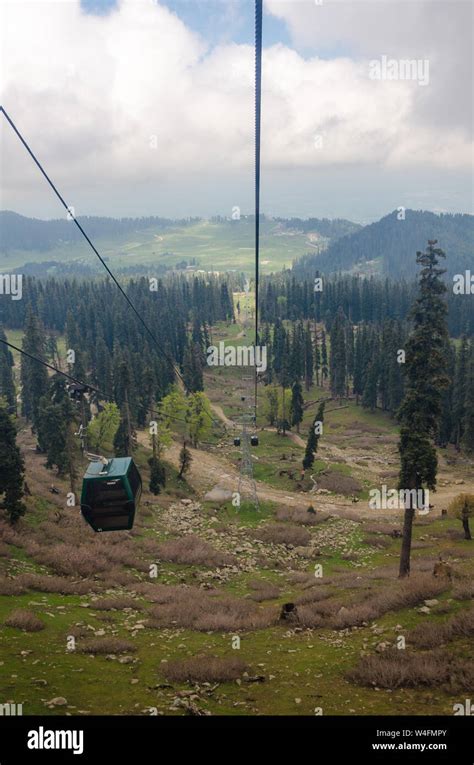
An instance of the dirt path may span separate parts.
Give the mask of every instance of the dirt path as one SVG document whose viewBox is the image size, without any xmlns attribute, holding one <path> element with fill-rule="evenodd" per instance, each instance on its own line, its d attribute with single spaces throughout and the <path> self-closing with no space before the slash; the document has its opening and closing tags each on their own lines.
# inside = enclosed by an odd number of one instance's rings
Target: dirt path
<svg viewBox="0 0 474 765">
<path fill-rule="evenodd" d="M 221 406 L 217 404 L 211 403 L 211 408 L 214 412 L 222 421 L 228 427 L 232 429 L 236 428 L 236 423 L 232 420 L 227 417 L 224 412 Z"/>
</svg>

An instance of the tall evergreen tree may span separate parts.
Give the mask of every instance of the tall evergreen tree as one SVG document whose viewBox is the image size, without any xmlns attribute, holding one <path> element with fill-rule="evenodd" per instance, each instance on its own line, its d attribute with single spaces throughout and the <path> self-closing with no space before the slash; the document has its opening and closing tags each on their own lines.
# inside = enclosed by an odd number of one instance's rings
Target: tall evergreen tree
<svg viewBox="0 0 474 765">
<path fill-rule="evenodd" d="M 444 351 L 448 334 L 446 321 L 447 309 L 444 297 L 446 287 L 441 277 L 444 271 L 439 265 L 440 259 L 446 256 L 440 248 L 436 248 L 437 240 L 429 240 L 426 252 L 417 252 L 417 262 L 421 267 L 419 282 L 419 295 L 412 309 L 413 331 L 406 344 L 406 355 L 405 372 L 406 386 L 405 395 L 399 411 L 400 429 L 399 449 L 401 462 L 399 481 L 399 488 L 407 491 L 429 489 L 433 490 L 436 486 L 437 466 L 437 456 L 433 441 L 437 434 L 442 410 L 443 392 L 448 384 Z M 412 527 L 417 502 L 408 502 L 404 512 L 403 536 L 400 560 L 399 577 L 409 576 L 410 570 Z"/>
<path fill-rule="evenodd" d="M 310 429 L 306 446 L 305 453 L 303 460 L 303 466 L 304 470 L 311 468 L 314 463 L 315 455 L 318 448 L 319 439 L 321 435 L 322 426 L 324 419 L 325 402 L 322 402 L 319 407 L 315 418 Z"/>
<path fill-rule="evenodd" d="M 341 306 L 337 312 L 335 319 L 332 325 L 330 338 L 331 342 L 330 365 L 330 385 L 332 394 L 340 398 L 346 396 L 346 341 L 345 328 L 346 320 Z"/>
<path fill-rule="evenodd" d="M 16 394 L 13 373 L 14 361 L 13 356 L 8 347 L 0 342 L 0 396 L 5 398 L 9 408 L 10 412 L 16 414 Z M 6 334 L 0 326 L 0 340 L 7 341 Z"/>
<path fill-rule="evenodd" d="M 314 359 L 310 325 L 307 323 L 304 333 L 304 369 L 305 387 L 307 391 L 310 389 L 313 383 L 313 379 Z"/>
<path fill-rule="evenodd" d="M 22 500 L 24 493 L 23 487 L 24 475 L 24 463 L 16 442 L 16 430 L 12 420 L 5 407 L 0 404 L 0 508 L 5 511 L 9 519 L 10 523 L 14 524 L 25 513 L 26 508 Z"/>
<path fill-rule="evenodd" d="M 302 393 L 302 387 L 299 381 L 293 383 L 292 389 L 291 410 L 291 425 L 296 427 L 298 434 L 299 432 L 299 428 L 303 418 L 303 407 L 304 401 Z"/>
<path fill-rule="evenodd" d="M 474 452 L 474 339 L 471 339 L 469 361 L 467 365 L 467 371 L 465 391 L 465 401 L 463 423 L 463 431 L 462 444 L 466 451 L 470 453 Z"/>
<path fill-rule="evenodd" d="M 48 394 L 48 375 L 44 366 L 26 356 L 22 355 L 21 359 L 22 407 L 22 414 L 33 423 L 35 430 L 38 424 L 39 405 L 43 396 Z M 23 350 L 35 357 L 45 359 L 45 340 L 42 326 L 30 307 L 27 312 L 23 342 Z"/>
</svg>

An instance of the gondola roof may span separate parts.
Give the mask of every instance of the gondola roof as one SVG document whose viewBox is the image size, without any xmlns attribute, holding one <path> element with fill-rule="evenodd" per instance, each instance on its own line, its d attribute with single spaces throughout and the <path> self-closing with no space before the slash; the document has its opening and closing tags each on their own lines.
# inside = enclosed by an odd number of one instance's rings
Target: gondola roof
<svg viewBox="0 0 474 765">
<path fill-rule="evenodd" d="M 102 462 L 98 461 L 90 463 L 84 476 L 84 480 L 96 478 L 102 478 L 106 477 L 110 479 L 122 477 L 127 474 L 129 467 L 133 460 L 129 457 L 112 458 L 106 465 Z"/>
</svg>

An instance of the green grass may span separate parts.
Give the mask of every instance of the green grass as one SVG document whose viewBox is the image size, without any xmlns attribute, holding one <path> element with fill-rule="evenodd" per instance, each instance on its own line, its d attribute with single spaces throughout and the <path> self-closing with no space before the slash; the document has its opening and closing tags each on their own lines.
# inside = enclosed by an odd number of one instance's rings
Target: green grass
<svg viewBox="0 0 474 765">
<path fill-rule="evenodd" d="M 98 239 L 94 242 L 102 256 L 108 258 L 109 265 L 114 268 L 137 266 L 149 266 L 151 275 L 156 264 L 170 267 L 182 260 L 191 261 L 194 257 L 198 263 L 196 269 L 245 272 L 252 274 L 254 269 L 254 226 L 252 222 L 243 218 L 239 221 L 216 223 L 208 221 L 202 221 L 189 226 L 168 228 L 152 228 L 135 232 L 126 238 L 114 238 Z M 267 273 L 291 266 L 293 260 L 314 249 L 306 235 L 298 233 L 279 234 L 277 225 L 265 219 L 261 225 L 260 263 L 262 273 Z M 85 242 L 64 244 L 48 251 L 12 251 L 5 259 L 4 271 L 20 267 L 27 263 L 39 263 L 47 261 L 64 262 L 78 261 L 96 265 L 98 261 Z"/>
</svg>

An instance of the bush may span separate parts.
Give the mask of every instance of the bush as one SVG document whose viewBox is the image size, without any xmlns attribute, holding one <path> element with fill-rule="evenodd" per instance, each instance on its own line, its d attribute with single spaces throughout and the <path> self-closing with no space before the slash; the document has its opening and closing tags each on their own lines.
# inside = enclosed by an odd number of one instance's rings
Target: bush
<svg viewBox="0 0 474 765">
<path fill-rule="evenodd" d="M 232 565 L 235 561 L 234 557 L 227 553 L 223 553 L 214 549 L 209 543 L 192 534 L 177 539 L 173 539 L 163 543 L 158 546 L 158 555 L 163 560 L 182 564 L 201 565 L 210 567 Z"/>
<path fill-rule="evenodd" d="M 35 632 L 43 630 L 45 628 L 45 624 L 32 612 L 26 609 L 16 609 L 10 614 L 4 622 L 7 626 L 20 629 L 27 632 Z"/>
<path fill-rule="evenodd" d="M 386 613 L 415 606 L 426 599 L 434 597 L 444 591 L 448 586 L 447 582 L 428 575 L 419 573 L 412 575 L 409 579 L 393 582 L 392 586 L 382 587 L 374 593 L 370 592 L 363 593 L 359 600 L 348 606 L 340 601 L 331 600 L 321 603 L 310 602 L 298 609 L 298 617 L 300 625 L 308 627 L 318 627 L 323 624 L 334 629 L 342 629 L 354 626 L 359 626 L 366 622 L 373 621 Z M 326 617 L 326 621 L 322 620 L 322 616 Z"/>
<path fill-rule="evenodd" d="M 13 595 L 20 595 L 26 592 L 25 587 L 16 580 L 5 578 L 0 578 L 0 595 L 12 596 Z"/>
<path fill-rule="evenodd" d="M 238 679 L 247 670 L 247 665 L 241 660 L 237 658 L 220 658 L 205 656 L 198 656 L 182 661 L 174 661 L 160 666 L 160 669 L 168 680 L 175 682 L 228 682 Z"/>
<path fill-rule="evenodd" d="M 131 608 L 139 611 L 140 606 L 136 600 L 129 596 L 123 595 L 121 596 L 102 598 L 91 602 L 91 609 L 107 611 L 110 610 L 121 610 L 127 608 Z"/>
<path fill-rule="evenodd" d="M 150 612 L 150 619 L 146 625 L 153 628 L 159 628 L 173 626 L 188 628 L 200 631 L 231 631 L 257 629 L 265 627 L 276 619 L 276 615 L 266 610 L 257 609 L 255 605 L 246 600 L 230 596 L 218 597 L 195 587 L 163 587 L 171 592 L 167 594 L 163 592 L 159 607 L 151 607 Z"/>
<path fill-rule="evenodd" d="M 279 587 L 265 580 L 255 580 L 250 582 L 249 581 L 249 586 L 253 591 L 249 597 L 256 602 L 260 602 L 277 598 L 280 593 Z"/>
<path fill-rule="evenodd" d="M 451 673 L 450 660 L 444 653 L 430 652 L 426 654 L 411 653 L 393 648 L 378 655 L 362 657 L 356 667 L 347 673 L 347 679 L 354 683 L 365 686 L 377 686 L 382 688 L 395 689 L 402 687 L 416 687 L 421 685 L 432 686 L 448 682 Z"/>
<path fill-rule="evenodd" d="M 97 655 L 125 653 L 131 653 L 137 650 L 136 646 L 126 640 L 110 636 L 111 637 L 92 638 L 89 640 L 83 642 L 78 648 L 81 653 L 85 653 Z"/>
<path fill-rule="evenodd" d="M 288 524 L 269 524 L 260 528 L 254 533 L 254 537 L 259 540 L 267 543 L 297 546 L 306 546 L 311 539 L 311 535 L 307 530 Z"/>
<path fill-rule="evenodd" d="M 85 581 L 75 581 L 59 576 L 52 576 L 37 574 L 24 574 L 17 577 L 20 584 L 28 589 L 42 592 L 63 594 L 66 595 L 82 595 L 97 590 L 97 585 L 93 583 Z"/>
</svg>

